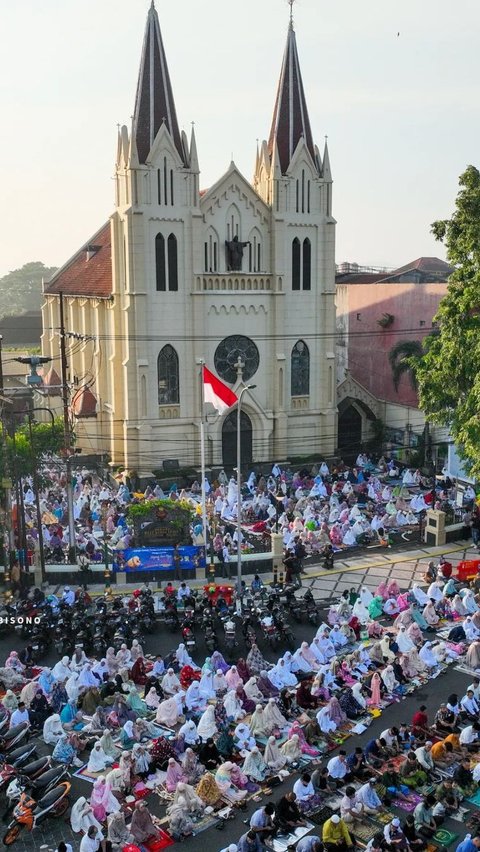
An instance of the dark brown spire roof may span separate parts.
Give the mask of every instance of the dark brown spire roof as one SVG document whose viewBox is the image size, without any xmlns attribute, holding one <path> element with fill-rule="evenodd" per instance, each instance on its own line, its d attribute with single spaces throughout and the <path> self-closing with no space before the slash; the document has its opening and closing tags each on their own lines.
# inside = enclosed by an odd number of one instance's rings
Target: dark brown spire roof
<svg viewBox="0 0 480 852">
<path fill-rule="evenodd" d="M 271 157 L 277 144 L 282 174 L 287 172 L 295 150 L 302 136 L 313 159 L 315 162 L 315 152 L 300 68 L 295 33 L 292 25 L 290 24 L 280 77 L 268 146 Z"/>
<path fill-rule="evenodd" d="M 152 1 L 148 14 L 142 53 L 135 106 L 133 131 L 135 135 L 139 161 L 145 163 L 155 138 L 163 122 L 169 131 L 179 155 L 184 163 L 184 156 L 170 78 L 157 13 Z"/>
</svg>

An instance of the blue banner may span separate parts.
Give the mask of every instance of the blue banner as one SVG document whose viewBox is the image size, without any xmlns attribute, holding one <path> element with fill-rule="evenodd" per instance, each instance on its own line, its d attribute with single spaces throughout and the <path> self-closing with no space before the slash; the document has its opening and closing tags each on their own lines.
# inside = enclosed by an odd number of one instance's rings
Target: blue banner
<svg viewBox="0 0 480 852">
<path fill-rule="evenodd" d="M 127 572 L 151 570 L 156 571 L 171 571 L 175 569 L 175 562 L 174 558 L 175 547 L 154 547 L 132 548 L 126 549 L 118 560 L 114 569 Z M 189 546 L 180 546 L 176 549 L 179 559 L 179 570 L 202 568 L 206 567 L 205 548 L 191 545 Z"/>
</svg>

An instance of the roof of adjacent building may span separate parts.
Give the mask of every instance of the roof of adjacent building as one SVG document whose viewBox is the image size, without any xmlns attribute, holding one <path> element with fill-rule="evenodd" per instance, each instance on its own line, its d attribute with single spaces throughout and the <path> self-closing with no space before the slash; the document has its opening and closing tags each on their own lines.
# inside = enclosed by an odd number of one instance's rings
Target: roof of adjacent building
<svg viewBox="0 0 480 852">
<path fill-rule="evenodd" d="M 82 418 L 95 417 L 96 413 L 97 401 L 96 397 L 88 387 L 84 387 L 77 391 L 72 401 L 71 407 L 74 414 L 77 418 Z"/>
<path fill-rule="evenodd" d="M 44 290 L 45 294 L 53 294 L 76 295 L 92 297 L 107 297 L 112 294 L 111 234 L 109 222 L 107 222 L 63 265 L 45 286 Z"/>
<path fill-rule="evenodd" d="M 444 261 L 436 257 L 420 257 L 384 276 L 385 280 L 410 272 L 418 272 L 438 276 L 440 280 L 445 280 L 453 273 L 453 267 Z"/>
<path fill-rule="evenodd" d="M 145 163 L 161 124 L 165 123 L 183 163 L 185 164 L 185 153 L 183 149 L 167 62 L 157 13 L 153 1 L 148 13 L 142 53 L 135 105 L 133 131 L 140 163 Z"/>
<path fill-rule="evenodd" d="M 336 284 L 399 283 L 445 283 L 453 272 L 453 267 L 441 259 L 434 257 L 421 257 L 394 270 L 387 272 L 375 272 L 358 270 L 336 273 Z"/>
<path fill-rule="evenodd" d="M 303 137 L 314 162 L 315 162 L 315 151 L 302 79 L 294 29 L 290 24 L 278 87 L 268 146 L 270 157 L 272 157 L 276 145 L 278 152 L 282 174 L 286 174 L 299 140 Z"/>
</svg>

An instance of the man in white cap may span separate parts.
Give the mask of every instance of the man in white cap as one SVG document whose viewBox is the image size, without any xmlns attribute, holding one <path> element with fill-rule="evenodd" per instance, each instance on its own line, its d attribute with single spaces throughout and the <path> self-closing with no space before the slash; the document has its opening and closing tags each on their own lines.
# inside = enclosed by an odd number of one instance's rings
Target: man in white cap
<svg viewBox="0 0 480 852">
<path fill-rule="evenodd" d="M 326 852 L 344 852 L 354 846 L 347 826 L 343 819 L 342 820 L 338 814 L 334 814 L 324 822 L 322 833 L 322 839 Z"/>
<path fill-rule="evenodd" d="M 408 850 L 409 846 L 408 842 L 401 827 L 400 821 L 396 816 L 391 822 L 384 827 L 384 837 L 389 850 Z"/>
</svg>

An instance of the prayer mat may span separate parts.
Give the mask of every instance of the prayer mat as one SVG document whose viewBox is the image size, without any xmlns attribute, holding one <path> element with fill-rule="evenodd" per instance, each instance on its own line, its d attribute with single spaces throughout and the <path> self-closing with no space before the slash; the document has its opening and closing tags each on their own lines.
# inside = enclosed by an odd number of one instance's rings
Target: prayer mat
<svg viewBox="0 0 480 852">
<path fill-rule="evenodd" d="M 332 808 L 327 805 L 323 805 L 320 809 L 316 811 L 309 814 L 309 820 L 316 825 L 323 825 L 324 822 L 331 817 L 334 812 Z"/>
<path fill-rule="evenodd" d="M 467 801 L 475 805 L 475 806 L 480 807 L 480 788 L 473 796 L 468 798 Z"/>
<path fill-rule="evenodd" d="M 457 839 L 459 835 L 444 828 L 439 828 L 432 838 L 433 843 L 438 845 L 447 847 L 453 843 Z"/>
<path fill-rule="evenodd" d="M 438 848 L 434 843 L 431 842 L 426 845 L 425 852 L 437 852 Z"/>
<path fill-rule="evenodd" d="M 174 841 L 170 835 L 166 831 L 162 829 L 157 829 L 157 837 L 153 840 L 143 844 L 148 851 L 149 852 L 158 852 L 163 849 L 174 844 Z"/>
<path fill-rule="evenodd" d="M 87 769 L 88 764 L 86 763 L 76 771 L 72 774 L 75 776 L 93 784 L 97 779 L 103 776 L 113 768 L 118 768 L 119 764 L 118 763 L 114 763 L 105 770 L 98 772 L 92 772 Z"/>
<path fill-rule="evenodd" d="M 273 846 L 274 852 L 286 852 L 289 846 L 294 846 L 303 837 L 311 831 L 314 827 L 313 823 L 307 822 L 306 826 L 299 826 L 292 832 L 288 834 L 283 834 L 279 832 L 273 842 Z"/>
<path fill-rule="evenodd" d="M 466 818 L 469 813 L 468 809 L 461 807 L 457 811 L 449 815 L 452 820 L 458 821 L 465 824 Z M 480 819 L 480 814 L 479 817 Z"/>
<path fill-rule="evenodd" d="M 396 755 L 387 761 L 386 761 L 383 768 L 386 768 L 387 763 L 390 767 L 392 764 L 397 772 L 405 762 L 405 755 Z"/>
<path fill-rule="evenodd" d="M 372 822 L 359 822 L 355 824 L 355 828 L 353 832 L 355 839 L 361 841 L 367 845 L 373 837 L 377 834 L 379 830 L 378 826 Z"/>
<path fill-rule="evenodd" d="M 194 826 L 193 832 L 195 836 L 196 835 L 202 832 L 211 828 L 215 825 L 219 823 L 220 819 L 217 814 L 208 814 L 197 820 L 192 819 Z"/>
<path fill-rule="evenodd" d="M 409 800 L 407 801 L 400 799 L 395 799 L 392 801 L 392 805 L 403 810 L 407 812 L 413 812 L 417 804 L 423 801 L 423 797 L 415 793 L 409 793 Z"/>
<path fill-rule="evenodd" d="M 385 812 L 381 812 L 374 815 L 369 815 L 368 819 L 377 824 L 377 831 L 379 826 L 382 827 L 390 823 L 394 816 L 393 812 L 387 811 Z"/>
</svg>

